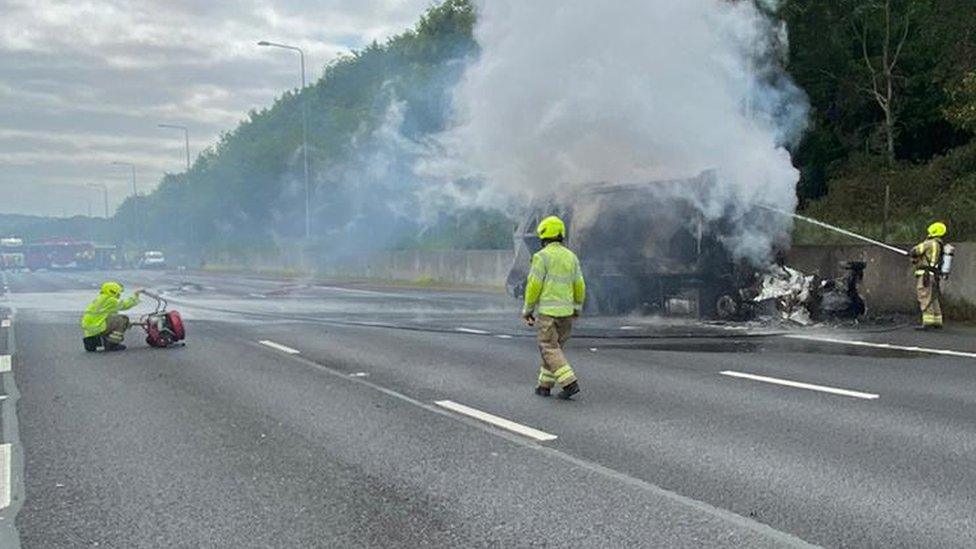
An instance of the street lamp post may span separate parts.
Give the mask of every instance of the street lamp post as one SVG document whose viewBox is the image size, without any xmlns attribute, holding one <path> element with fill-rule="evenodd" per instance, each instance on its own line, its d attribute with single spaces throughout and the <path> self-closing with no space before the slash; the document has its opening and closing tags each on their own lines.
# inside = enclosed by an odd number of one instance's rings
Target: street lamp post
<svg viewBox="0 0 976 549">
<path fill-rule="evenodd" d="M 184 176 L 184 217 L 187 221 L 188 229 L 186 233 L 187 237 L 187 249 L 189 249 L 195 241 L 194 234 L 194 225 L 191 218 L 189 178 L 189 172 L 191 167 L 191 163 L 189 143 L 189 129 L 185 126 L 170 124 L 158 124 L 158 127 L 182 130 L 184 134 L 186 169 Z"/>
<path fill-rule="evenodd" d="M 133 192 L 133 196 L 137 198 L 138 194 L 136 179 L 136 168 L 135 164 L 126 162 L 115 161 L 111 163 L 114 165 L 127 166 L 131 168 L 131 180 Z"/>
<path fill-rule="evenodd" d="M 305 238 L 307 242 L 310 235 L 310 200 L 309 177 L 309 167 L 307 149 L 307 108 L 305 94 L 301 93 L 302 101 L 302 126 L 304 177 L 305 201 Z M 265 41 L 260 41 L 256 45 L 266 47 L 275 47 L 297 51 L 300 56 L 301 78 L 301 92 L 303 92 L 306 86 L 305 67 L 305 56 L 304 51 L 300 48 L 293 46 Z"/>
<path fill-rule="evenodd" d="M 102 189 L 103 193 L 104 207 L 104 216 L 107 220 L 109 216 L 108 195 L 108 189 L 107 185 L 103 184 L 90 183 L 86 185 L 91 188 Z"/>
<path fill-rule="evenodd" d="M 178 129 L 184 131 L 185 143 L 185 147 L 186 169 L 189 173 L 191 160 L 190 160 L 189 137 L 189 132 L 188 127 L 179 125 L 167 124 L 158 124 L 158 127 L 163 128 Z"/>
<path fill-rule="evenodd" d="M 138 191 L 136 183 L 135 164 L 126 162 L 114 161 L 112 165 L 129 166 L 131 169 L 131 178 L 133 193 L 132 218 L 132 231 L 133 237 L 136 237 L 138 242 L 139 225 L 138 220 Z"/>
</svg>

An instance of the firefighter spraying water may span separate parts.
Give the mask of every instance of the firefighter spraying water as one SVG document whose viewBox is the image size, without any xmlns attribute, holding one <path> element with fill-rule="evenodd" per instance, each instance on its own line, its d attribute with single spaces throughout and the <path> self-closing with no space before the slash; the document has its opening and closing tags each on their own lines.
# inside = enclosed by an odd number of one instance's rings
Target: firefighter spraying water
<svg viewBox="0 0 976 549">
<path fill-rule="evenodd" d="M 918 330 L 941 329 L 943 325 L 941 284 L 951 273 L 955 249 L 953 245 L 942 242 L 948 231 L 946 223 L 936 221 L 927 228 L 927 238 L 909 250 L 904 250 L 847 230 L 809 217 L 760 204 L 760 208 L 797 219 L 868 243 L 910 258 L 915 268 L 914 273 L 916 281 L 916 296 L 921 312 L 922 322 Z"/>
<path fill-rule="evenodd" d="M 918 328 L 922 330 L 943 328 L 943 319 L 941 301 L 941 281 L 950 274 L 954 249 L 951 245 L 944 243 L 942 239 L 947 233 L 947 226 L 941 222 L 935 222 L 928 227 L 926 239 L 911 249 L 909 253 L 915 267 L 916 293 L 922 316 L 922 323 Z"/>
</svg>

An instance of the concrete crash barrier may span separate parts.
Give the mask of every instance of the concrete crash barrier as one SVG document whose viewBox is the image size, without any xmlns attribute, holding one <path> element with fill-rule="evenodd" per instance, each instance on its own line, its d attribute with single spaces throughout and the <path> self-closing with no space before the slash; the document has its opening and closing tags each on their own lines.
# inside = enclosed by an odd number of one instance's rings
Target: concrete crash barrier
<svg viewBox="0 0 976 549">
<path fill-rule="evenodd" d="M 504 286 L 514 259 L 514 251 L 507 250 L 411 250 L 350 254 L 339 257 L 303 257 L 298 250 L 283 250 L 281 258 L 265 261 L 251 261 L 243 267 L 258 270 L 278 271 L 284 266 L 294 270 L 325 277 L 401 281 L 429 280 L 437 282 L 491 286 Z M 843 277 L 845 262 L 860 261 L 866 264 L 859 290 L 872 314 L 899 313 L 915 313 L 917 309 L 914 291 L 913 267 L 905 257 L 870 245 L 804 245 L 793 247 L 786 256 L 787 265 L 804 273 L 827 279 Z M 942 285 L 946 301 L 962 309 L 976 311 L 976 242 L 954 243 L 956 248 L 952 276 Z"/>
</svg>

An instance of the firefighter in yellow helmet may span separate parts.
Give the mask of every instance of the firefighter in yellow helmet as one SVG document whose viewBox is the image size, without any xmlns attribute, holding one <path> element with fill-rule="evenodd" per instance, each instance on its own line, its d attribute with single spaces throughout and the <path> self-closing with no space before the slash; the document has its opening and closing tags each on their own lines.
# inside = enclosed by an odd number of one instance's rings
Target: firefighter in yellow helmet
<svg viewBox="0 0 976 549">
<path fill-rule="evenodd" d="M 941 305 L 941 268 L 945 246 L 942 238 L 947 234 L 947 226 L 941 222 L 934 222 L 927 229 L 928 238 L 911 249 L 910 253 L 915 269 L 917 299 L 922 313 L 922 323 L 919 329 L 937 329 L 942 328 L 943 324 Z"/>
<path fill-rule="evenodd" d="M 557 397 L 567 400 L 580 391 L 577 378 L 566 358 L 562 348 L 570 336 L 574 319 L 580 315 L 585 297 L 585 284 L 577 256 L 562 244 L 566 232 L 563 220 L 551 215 L 541 221 L 536 230 L 544 248 L 532 256 L 531 268 L 527 280 L 522 315 L 528 325 L 537 327 L 538 343 L 542 358 L 536 395 L 549 396 L 554 385 L 558 384 L 562 389 Z"/>
<path fill-rule="evenodd" d="M 105 351 L 118 351 L 126 348 L 122 343 L 125 331 L 129 326 L 130 321 L 127 316 L 119 314 L 120 311 L 130 309 L 139 303 L 140 290 L 136 290 L 131 297 L 122 300 L 123 286 L 117 282 L 111 281 L 104 283 L 101 287 L 99 295 L 87 306 L 81 320 L 81 325 L 83 332 L 83 342 L 85 350 L 91 352 L 103 347 Z"/>
</svg>

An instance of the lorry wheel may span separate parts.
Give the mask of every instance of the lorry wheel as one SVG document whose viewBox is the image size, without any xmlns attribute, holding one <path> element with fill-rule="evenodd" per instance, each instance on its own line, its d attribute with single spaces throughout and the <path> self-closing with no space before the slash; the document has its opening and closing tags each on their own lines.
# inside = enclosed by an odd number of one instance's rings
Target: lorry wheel
<svg viewBox="0 0 976 549">
<path fill-rule="evenodd" d="M 732 297 L 728 295 L 721 295 L 716 302 L 716 315 L 719 320 L 731 320 L 736 318 L 738 314 L 738 305 Z"/>
</svg>

